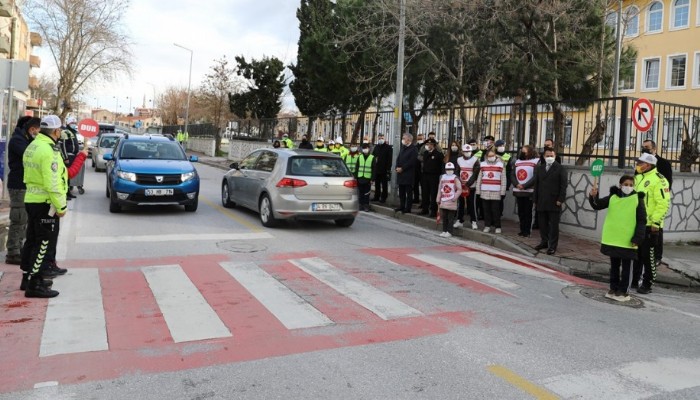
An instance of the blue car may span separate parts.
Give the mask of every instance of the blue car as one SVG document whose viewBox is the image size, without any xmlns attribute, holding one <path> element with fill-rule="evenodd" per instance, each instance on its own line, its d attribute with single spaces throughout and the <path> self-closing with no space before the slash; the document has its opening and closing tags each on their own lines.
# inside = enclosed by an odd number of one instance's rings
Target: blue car
<svg viewBox="0 0 700 400">
<path fill-rule="evenodd" d="M 166 205 L 184 205 L 186 211 L 193 212 L 197 210 L 200 181 L 198 174 L 192 163 L 198 161 L 196 156 L 187 157 L 181 145 L 172 138 L 162 136 L 138 135 L 124 135 L 115 146 L 113 153 L 108 153 L 103 156 L 107 164 L 106 196 L 110 199 L 109 212 L 119 213 L 124 205 L 149 205 L 153 206 Z"/>
</svg>

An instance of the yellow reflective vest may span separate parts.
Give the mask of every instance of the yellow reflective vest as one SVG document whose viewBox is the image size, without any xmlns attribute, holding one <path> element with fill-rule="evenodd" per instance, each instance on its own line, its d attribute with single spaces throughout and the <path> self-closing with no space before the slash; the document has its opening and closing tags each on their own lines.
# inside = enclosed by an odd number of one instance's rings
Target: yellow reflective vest
<svg viewBox="0 0 700 400">
<path fill-rule="evenodd" d="M 51 137 L 41 133 L 29 144 L 23 155 L 24 175 L 24 181 L 26 185 L 25 203 L 51 203 L 59 213 L 65 212 L 67 208 L 68 173 L 61 153 L 57 145 Z"/>
<path fill-rule="evenodd" d="M 649 171 L 635 175 L 635 191 L 645 194 L 645 206 L 647 214 L 647 226 L 663 227 L 665 217 L 670 207 L 671 199 L 671 194 L 668 181 L 654 168 Z"/>
</svg>

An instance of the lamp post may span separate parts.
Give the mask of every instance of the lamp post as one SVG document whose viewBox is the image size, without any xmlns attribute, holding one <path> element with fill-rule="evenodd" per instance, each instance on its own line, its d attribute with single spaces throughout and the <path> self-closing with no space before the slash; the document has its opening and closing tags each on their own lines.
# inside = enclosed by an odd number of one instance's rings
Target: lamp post
<svg viewBox="0 0 700 400">
<path fill-rule="evenodd" d="M 400 0 L 399 36 L 398 41 L 397 73 L 395 97 L 395 107 L 394 111 L 395 123 L 393 135 L 394 139 L 393 144 L 393 160 L 397 159 L 401 147 L 402 131 L 401 126 L 403 109 L 403 92 L 404 62 L 405 56 L 404 52 L 405 42 L 405 36 L 406 0 Z M 399 202 L 397 179 L 397 173 L 393 170 L 391 176 L 391 196 L 395 205 Z M 398 206 L 402 207 L 405 205 L 401 204 Z"/>
<path fill-rule="evenodd" d="M 127 116 L 132 113 L 132 100 L 130 96 L 125 97 L 129 100 L 129 108 L 127 114 Z"/>
<path fill-rule="evenodd" d="M 116 127 L 117 123 L 117 119 L 119 104 L 118 98 L 117 96 L 113 96 L 114 99 L 116 99 L 115 111 L 114 116 L 114 124 Z"/>
<path fill-rule="evenodd" d="M 181 48 L 190 52 L 190 64 L 189 69 L 188 90 L 186 108 L 184 132 L 188 132 L 189 115 L 191 88 L 192 63 L 193 57 L 193 50 L 180 45 L 176 43 L 174 43 L 175 46 Z"/>
</svg>

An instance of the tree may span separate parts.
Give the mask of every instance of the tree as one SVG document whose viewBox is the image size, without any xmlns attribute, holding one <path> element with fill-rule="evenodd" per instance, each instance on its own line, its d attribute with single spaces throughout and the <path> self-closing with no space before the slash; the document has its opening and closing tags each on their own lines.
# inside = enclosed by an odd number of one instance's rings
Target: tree
<svg viewBox="0 0 700 400">
<path fill-rule="evenodd" d="M 160 111 L 162 114 L 162 121 L 163 125 L 177 125 L 179 116 L 184 118 L 187 101 L 187 89 L 180 87 L 170 86 L 163 91 L 159 97 L 158 102 Z"/>
<path fill-rule="evenodd" d="M 30 0 L 27 4 L 27 13 L 31 24 L 43 37 L 56 65 L 58 76 L 55 101 L 50 108 L 63 119 L 71 109 L 71 103 L 75 95 L 97 80 L 110 81 L 118 75 L 130 71 L 131 65 L 130 39 L 123 29 L 123 16 L 129 4 L 129 0 Z"/>
<path fill-rule="evenodd" d="M 234 69 L 229 66 L 229 62 L 225 55 L 221 59 L 215 60 L 199 89 L 195 95 L 195 102 L 204 113 L 205 118 L 213 124 L 217 129 L 215 138 L 216 142 L 216 149 L 220 149 L 221 139 L 221 132 L 224 128 L 225 123 L 230 115 L 230 108 L 228 102 L 228 95 L 235 91 L 237 85 L 233 78 L 235 73 Z"/>
<path fill-rule="evenodd" d="M 45 107 L 46 105 L 55 104 L 56 100 L 56 78 L 47 74 L 43 74 L 38 77 L 38 86 L 36 89 L 32 89 L 32 98 L 38 99 L 42 101 L 42 107 Z"/>
<path fill-rule="evenodd" d="M 242 118 L 249 118 L 257 120 L 264 118 L 276 118 L 281 109 L 281 96 L 285 87 L 284 64 L 278 59 L 274 57 L 265 57 L 261 60 L 252 60 L 248 63 L 243 56 L 236 56 L 237 67 L 236 74 L 245 79 L 245 88 L 241 93 L 229 93 L 229 105 L 231 112 Z M 264 127 L 264 135 L 270 135 L 274 127 L 274 123 Z"/>
</svg>

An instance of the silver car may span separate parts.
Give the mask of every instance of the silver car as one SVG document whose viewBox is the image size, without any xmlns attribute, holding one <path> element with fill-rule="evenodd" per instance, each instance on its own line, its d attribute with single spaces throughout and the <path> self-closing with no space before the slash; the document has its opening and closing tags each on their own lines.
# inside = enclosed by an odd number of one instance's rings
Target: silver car
<svg viewBox="0 0 700 400">
<path fill-rule="evenodd" d="M 92 152 L 92 166 L 97 172 L 106 170 L 106 166 L 107 162 L 103 158 L 106 153 L 112 153 L 115 145 L 120 137 L 124 136 L 121 134 L 109 133 L 105 133 L 100 135 L 98 139 L 95 147 Z"/>
<path fill-rule="evenodd" d="M 222 204 L 226 207 L 243 206 L 259 213 L 262 225 L 268 227 L 275 226 L 281 220 L 290 219 L 321 220 L 334 220 L 337 225 L 347 227 L 352 225 L 359 210 L 357 181 L 349 171 L 342 159 L 336 155 L 307 150 L 261 149 L 251 153 L 240 162 L 231 164 L 231 170 L 224 175 L 221 191 Z"/>
</svg>

